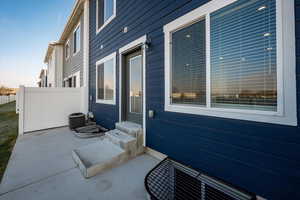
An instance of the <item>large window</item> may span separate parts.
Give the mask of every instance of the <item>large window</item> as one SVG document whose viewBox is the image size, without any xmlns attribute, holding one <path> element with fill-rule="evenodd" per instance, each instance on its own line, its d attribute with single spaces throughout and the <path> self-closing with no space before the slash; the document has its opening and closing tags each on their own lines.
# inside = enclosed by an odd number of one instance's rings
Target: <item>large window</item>
<svg viewBox="0 0 300 200">
<path fill-rule="evenodd" d="M 97 26 L 97 33 L 105 27 L 116 15 L 116 0 L 97 0 L 97 12 L 96 16 Z"/>
<path fill-rule="evenodd" d="M 99 103 L 114 104 L 115 102 L 115 71 L 116 57 L 116 53 L 114 53 L 104 58 L 96 63 L 96 69 L 97 73 L 96 82 L 96 102 Z"/>
<path fill-rule="evenodd" d="M 73 54 L 77 54 L 80 50 L 81 46 L 81 32 L 80 23 L 75 29 L 74 33 L 73 34 Z"/>
<path fill-rule="evenodd" d="M 215 116 L 293 125 L 297 123 L 296 112 L 295 88 L 295 66 L 286 63 L 282 53 L 288 51 L 287 55 L 290 57 L 295 55 L 290 49 L 284 50 L 283 41 L 294 35 L 285 36 L 282 31 L 283 21 L 288 20 L 288 14 L 281 20 L 284 10 L 283 4 L 292 4 L 284 0 L 239 0 L 235 1 L 213 0 L 205 5 L 168 24 L 164 27 L 165 37 L 165 53 L 166 59 L 165 64 L 166 80 L 165 110 L 170 111 Z M 292 105 L 286 102 L 293 102 Z M 285 88 L 289 88 L 287 92 Z"/>
</svg>

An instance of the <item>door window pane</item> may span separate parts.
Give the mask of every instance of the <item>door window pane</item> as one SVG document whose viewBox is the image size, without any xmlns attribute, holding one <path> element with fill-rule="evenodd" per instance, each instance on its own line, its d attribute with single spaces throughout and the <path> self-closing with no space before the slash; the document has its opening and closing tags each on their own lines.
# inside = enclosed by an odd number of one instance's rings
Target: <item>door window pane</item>
<svg viewBox="0 0 300 200">
<path fill-rule="evenodd" d="M 277 96 L 276 43 L 276 4 L 275 0 L 240 0 L 240 1 L 217 11 L 211 14 L 211 73 L 212 107 L 228 108 L 251 109 L 267 111 L 277 111 Z"/>
<path fill-rule="evenodd" d="M 172 93 L 171 98 L 171 104 L 185 104 L 202 105 L 206 105 L 206 66 L 205 25 L 205 20 L 201 20 L 197 22 L 173 33 L 172 34 L 172 66 L 171 70 L 172 78 L 171 89 Z"/>
<path fill-rule="evenodd" d="M 137 56 L 135 57 L 130 59 L 129 71 L 130 75 L 129 74 L 130 86 L 130 112 L 135 113 L 142 113 L 142 56 Z"/>
<path fill-rule="evenodd" d="M 76 88 L 77 87 L 76 84 L 76 76 L 74 76 L 73 79 L 73 87 Z"/>
</svg>

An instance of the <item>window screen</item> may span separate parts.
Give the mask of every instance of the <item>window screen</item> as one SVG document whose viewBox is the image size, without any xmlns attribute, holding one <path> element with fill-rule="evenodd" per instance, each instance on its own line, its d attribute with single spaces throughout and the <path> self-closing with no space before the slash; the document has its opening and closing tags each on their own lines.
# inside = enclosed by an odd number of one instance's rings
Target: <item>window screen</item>
<svg viewBox="0 0 300 200">
<path fill-rule="evenodd" d="M 98 94 L 97 99 L 102 100 L 113 100 L 114 98 L 114 60 L 112 59 L 108 61 L 97 66 L 98 68 Z"/>
<path fill-rule="evenodd" d="M 80 49 L 80 36 L 81 38 L 80 34 L 81 36 L 80 31 L 80 26 L 79 26 L 74 33 L 74 39 L 73 37 L 74 41 L 74 53 L 77 53 Z"/>
<path fill-rule="evenodd" d="M 77 86 L 76 85 L 77 79 L 76 81 L 76 76 L 74 76 L 73 79 L 73 87 L 76 88 Z"/>
<path fill-rule="evenodd" d="M 172 104 L 183 104 L 206 105 L 206 66 L 205 25 L 205 20 L 201 20 L 197 22 L 173 33 L 172 34 L 172 67 L 171 71 L 172 75 L 172 80 L 171 87 L 172 93 L 171 100 Z"/>
<path fill-rule="evenodd" d="M 113 0 L 97 0 L 97 15 L 98 25 L 97 23 L 98 29 L 108 20 L 114 15 L 114 6 L 115 1 Z"/>
<path fill-rule="evenodd" d="M 72 85 L 72 78 L 68 78 L 68 87 L 70 87 L 71 89 Z"/>
<path fill-rule="evenodd" d="M 113 15 L 114 9 L 114 0 L 104 0 L 105 3 L 104 4 L 105 8 L 104 6 L 104 21 L 106 21 Z"/>
<path fill-rule="evenodd" d="M 98 25 L 97 23 L 97 28 L 100 28 L 104 23 L 104 0 L 97 0 L 97 21 Z"/>
<path fill-rule="evenodd" d="M 100 64 L 99 66 L 98 64 L 98 95 L 97 99 L 104 99 L 104 64 Z"/>
<path fill-rule="evenodd" d="M 217 11 L 211 14 L 211 92 L 212 90 L 211 98 L 212 107 L 228 108 L 251 109 L 269 111 L 276 111 L 277 107 L 276 52 L 276 9 L 275 0 L 240 0 L 240 1 Z"/>
</svg>

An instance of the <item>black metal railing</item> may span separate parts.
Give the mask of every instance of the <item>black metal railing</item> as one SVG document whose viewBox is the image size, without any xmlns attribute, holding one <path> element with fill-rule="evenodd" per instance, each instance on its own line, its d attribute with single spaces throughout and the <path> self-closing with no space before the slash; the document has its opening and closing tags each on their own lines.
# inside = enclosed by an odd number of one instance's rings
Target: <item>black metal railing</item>
<svg viewBox="0 0 300 200">
<path fill-rule="evenodd" d="M 145 180 L 145 186 L 151 200 L 256 200 L 256 195 L 238 187 L 232 185 L 222 180 L 209 176 L 202 172 L 197 171 L 179 163 L 168 157 L 162 161 L 156 166 L 146 175 Z"/>
</svg>

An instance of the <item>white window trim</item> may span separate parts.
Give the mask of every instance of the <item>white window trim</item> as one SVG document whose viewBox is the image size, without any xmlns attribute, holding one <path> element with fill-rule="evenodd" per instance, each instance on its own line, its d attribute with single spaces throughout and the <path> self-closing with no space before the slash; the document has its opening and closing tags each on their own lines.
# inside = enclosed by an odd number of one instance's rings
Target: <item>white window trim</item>
<svg viewBox="0 0 300 200">
<path fill-rule="evenodd" d="M 72 77 L 76 77 L 76 88 L 80 88 L 81 87 L 80 82 L 80 71 L 79 71 L 75 73 L 74 73 Z M 73 84 L 74 86 L 74 83 Z"/>
<path fill-rule="evenodd" d="M 81 37 L 82 39 L 81 28 L 81 23 L 79 22 L 77 26 L 75 28 L 73 32 L 73 49 L 72 53 L 73 51 L 73 56 L 75 56 L 80 52 L 81 48 L 81 39 L 82 41 Z M 78 43 L 76 46 L 77 50 L 76 48 L 76 52 L 74 52 L 74 47 L 75 47 L 74 43 L 76 42 L 76 38 L 74 36 L 75 32 L 80 28 L 80 32 L 79 45 L 79 49 L 78 47 Z"/>
<path fill-rule="evenodd" d="M 96 62 L 96 95 L 96 103 L 107 104 L 115 105 L 116 103 L 116 70 L 116 52 L 113 53 L 107 56 Z M 98 66 L 101 64 L 105 63 L 105 62 L 110 60 L 113 59 L 113 67 L 114 81 L 114 85 L 113 100 L 110 100 L 98 99 Z"/>
<path fill-rule="evenodd" d="M 98 7 L 98 0 L 96 0 L 96 34 L 97 34 L 103 30 L 105 26 L 107 26 L 116 16 L 116 0 L 114 0 L 114 2 L 113 15 L 105 21 L 103 25 L 99 27 L 98 26 L 98 13 L 99 15 L 98 10 L 99 10 Z"/>
<path fill-rule="evenodd" d="M 65 51 L 64 49 L 65 53 L 65 59 L 66 61 L 69 60 L 71 52 L 70 41 L 69 39 L 68 39 L 65 45 Z M 68 44 L 69 46 L 69 53 L 67 57 L 66 58 L 67 53 L 66 48 Z"/>
<path fill-rule="evenodd" d="M 175 112 L 200 115 L 219 117 L 252 121 L 288 125 L 297 126 L 297 111 L 296 88 L 295 35 L 294 1 L 290 0 L 276 0 L 277 12 L 276 11 L 277 35 L 277 92 L 278 96 L 277 103 L 278 107 L 277 112 L 251 110 L 216 108 L 211 108 L 210 97 L 211 92 L 210 89 L 210 19 L 210 13 L 211 13 L 237 1 L 238 0 L 213 0 L 200 7 L 180 17 L 164 26 L 165 40 L 165 111 Z M 170 45 L 171 39 L 171 33 L 186 26 L 187 25 L 202 18 L 206 18 L 206 38 L 207 82 L 206 86 L 207 96 L 207 106 L 185 105 L 177 105 L 171 104 L 170 98 L 171 84 L 171 60 L 171 49 Z"/>
<path fill-rule="evenodd" d="M 123 115 L 122 104 L 123 104 L 122 100 L 123 94 L 122 96 L 123 87 L 127 87 L 122 84 L 122 75 L 123 71 L 122 68 L 124 67 L 123 60 L 123 56 L 131 50 L 141 47 L 142 48 L 143 64 L 143 114 L 143 146 L 147 147 L 146 146 L 146 97 L 147 93 L 146 92 L 146 65 L 147 61 L 146 56 L 146 49 L 147 35 L 144 35 L 139 38 L 127 44 L 119 49 L 119 122 L 122 122 L 122 113 Z"/>
<path fill-rule="evenodd" d="M 68 81 L 71 77 L 72 85 L 71 89 L 72 87 L 73 89 L 74 81 L 73 83 L 74 79 L 72 78 L 76 77 L 76 88 L 82 87 L 80 85 L 80 71 L 78 71 L 70 75 L 69 76 L 64 78 L 63 81 L 64 82 Z M 66 88 L 68 88 L 70 87 L 65 85 Z"/>
</svg>

